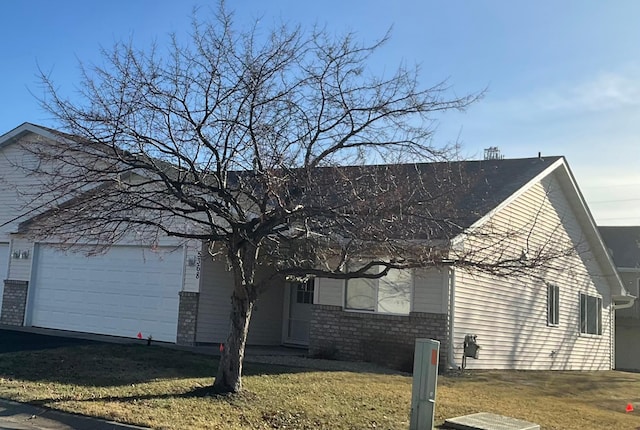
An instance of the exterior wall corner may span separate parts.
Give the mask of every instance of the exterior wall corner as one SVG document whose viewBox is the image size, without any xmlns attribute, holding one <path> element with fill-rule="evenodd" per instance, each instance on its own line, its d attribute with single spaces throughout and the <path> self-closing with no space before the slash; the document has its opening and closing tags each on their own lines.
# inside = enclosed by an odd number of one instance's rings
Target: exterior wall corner
<svg viewBox="0 0 640 430">
<path fill-rule="evenodd" d="M 179 345 L 192 346 L 196 345 L 197 318 L 199 298 L 199 292 L 184 291 L 179 292 L 179 303 L 178 322 L 176 343 Z"/>
<path fill-rule="evenodd" d="M 8 280 L 4 280 L 4 287 L 2 305 L 2 309 L 0 313 L 0 323 L 3 324 L 13 326 L 24 326 L 24 321 L 27 301 L 28 285 L 28 281 Z"/>
</svg>

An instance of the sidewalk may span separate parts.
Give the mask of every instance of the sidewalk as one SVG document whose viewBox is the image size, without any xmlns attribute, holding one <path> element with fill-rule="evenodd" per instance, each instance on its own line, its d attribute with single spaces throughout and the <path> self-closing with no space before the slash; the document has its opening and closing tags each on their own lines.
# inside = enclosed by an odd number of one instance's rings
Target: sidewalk
<svg viewBox="0 0 640 430">
<path fill-rule="evenodd" d="M 65 413 L 53 410 L 0 399 L 0 430 L 122 430 L 126 429 L 131 430 L 135 429 L 140 430 L 146 428 L 112 422 L 84 416 Z"/>
</svg>

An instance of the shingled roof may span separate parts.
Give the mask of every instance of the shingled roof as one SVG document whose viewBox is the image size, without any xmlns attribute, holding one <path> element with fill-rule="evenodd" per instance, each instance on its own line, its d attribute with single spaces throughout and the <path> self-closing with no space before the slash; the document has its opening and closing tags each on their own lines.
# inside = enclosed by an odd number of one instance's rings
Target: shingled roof
<svg viewBox="0 0 640 430">
<path fill-rule="evenodd" d="M 334 167 L 317 169 L 311 182 L 317 185 L 317 190 L 306 190 L 308 197 L 305 205 L 342 205 L 350 210 L 357 210 L 371 212 L 369 219 L 379 219 L 383 225 L 385 218 L 396 213 L 402 213 L 403 219 L 389 219 L 387 227 L 378 227 L 380 237 L 403 237 L 407 239 L 451 239 L 475 223 L 563 157 L 555 157 L 428 163 Z M 402 208 L 395 208 L 394 203 Z"/>
<path fill-rule="evenodd" d="M 640 226 L 599 226 L 600 234 L 612 257 L 617 268 L 636 268 L 640 269 Z"/>
<path fill-rule="evenodd" d="M 368 217 L 354 216 L 353 235 L 366 239 L 387 238 L 423 239 L 432 240 L 451 239 L 471 226 L 563 157 L 555 156 L 514 159 L 503 159 L 426 163 L 322 167 L 307 171 L 299 169 L 270 173 L 282 177 L 282 196 L 288 195 L 292 208 L 298 205 L 318 209 L 315 214 L 322 213 L 322 209 L 330 208 L 342 211 L 365 212 Z M 48 128 L 26 123 L 1 137 L 4 142 L 23 132 L 47 133 L 52 138 L 63 138 L 75 140 L 75 137 Z M 258 177 L 260 172 L 230 173 L 230 181 L 227 186 L 241 188 L 239 179 L 243 178 L 256 185 L 256 192 L 261 193 Z M 331 224 L 320 220 L 316 228 Z M 380 220 L 377 226 L 372 220 Z"/>
</svg>

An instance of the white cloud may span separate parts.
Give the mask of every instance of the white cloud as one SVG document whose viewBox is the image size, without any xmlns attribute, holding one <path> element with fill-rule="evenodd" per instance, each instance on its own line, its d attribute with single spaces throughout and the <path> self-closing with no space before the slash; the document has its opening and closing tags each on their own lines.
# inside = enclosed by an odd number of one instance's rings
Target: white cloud
<svg viewBox="0 0 640 430">
<path fill-rule="evenodd" d="M 554 82 L 543 87 L 530 86 L 523 92 L 507 94 L 505 90 L 498 94 L 498 87 L 464 115 L 447 122 L 440 130 L 452 136 L 462 130 L 463 152 L 473 158 L 481 158 L 483 147 L 498 146 L 506 158 L 533 157 L 540 151 L 543 155 L 565 155 L 598 223 L 607 224 L 640 224 L 640 67 L 619 72 L 607 72 L 573 82 Z M 592 204 L 588 202 L 609 202 Z"/>
<path fill-rule="evenodd" d="M 606 73 L 589 80 L 581 82 L 562 88 L 547 90 L 533 96 L 534 106 L 538 106 L 543 110 L 561 112 L 574 112 L 589 111 L 594 112 L 640 106 L 640 80 L 620 74 Z"/>
<path fill-rule="evenodd" d="M 640 110 L 640 68 L 630 67 L 620 72 L 608 72 L 570 82 L 556 82 L 542 86 L 530 85 L 528 91 L 515 93 L 506 88 L 490 88 L 484 100 L 472 107 L 467 119 L 473 121 L 477 118 L 523 121 L 536 121 L 548 118 L 556 119 L 560 117 L 602 113 L 624 109 L 629 110 Z"/>
</svg>

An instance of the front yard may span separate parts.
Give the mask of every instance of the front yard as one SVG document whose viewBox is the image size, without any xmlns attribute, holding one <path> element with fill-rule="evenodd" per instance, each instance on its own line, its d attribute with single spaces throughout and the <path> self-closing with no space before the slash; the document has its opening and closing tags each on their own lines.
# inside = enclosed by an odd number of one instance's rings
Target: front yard
<svg viewBox="0 0 640 430">
<path fill-rule="evenodd" d="M 203 396 L 203 388 L 211 384 L 217 363 L 212 357 L 153 346 L 99 344 L 37 351 L 0 354 L 0 397 L 161 429 L 372 429 L 408 429 L 411 392 L 411 376 L 375 370 L 372 366 L 348 366 L 351 370 L 317 370 L 268 364 L 246 363 L 244 394 L 221 397 Z M 497 413 L 539 423 L 545 429 L 635 429 L 640 427 L 640 412 L 625 413 L 625 407 L 629 402 L 640 409 L 640 374 L 617 372 L 469 372 L 439 378 L 436 417 L 440 423 L 446 418 L 482 411 Z M 339 368 L 340 363 L 331 362 L 332 367 Z"/>
</svg>

